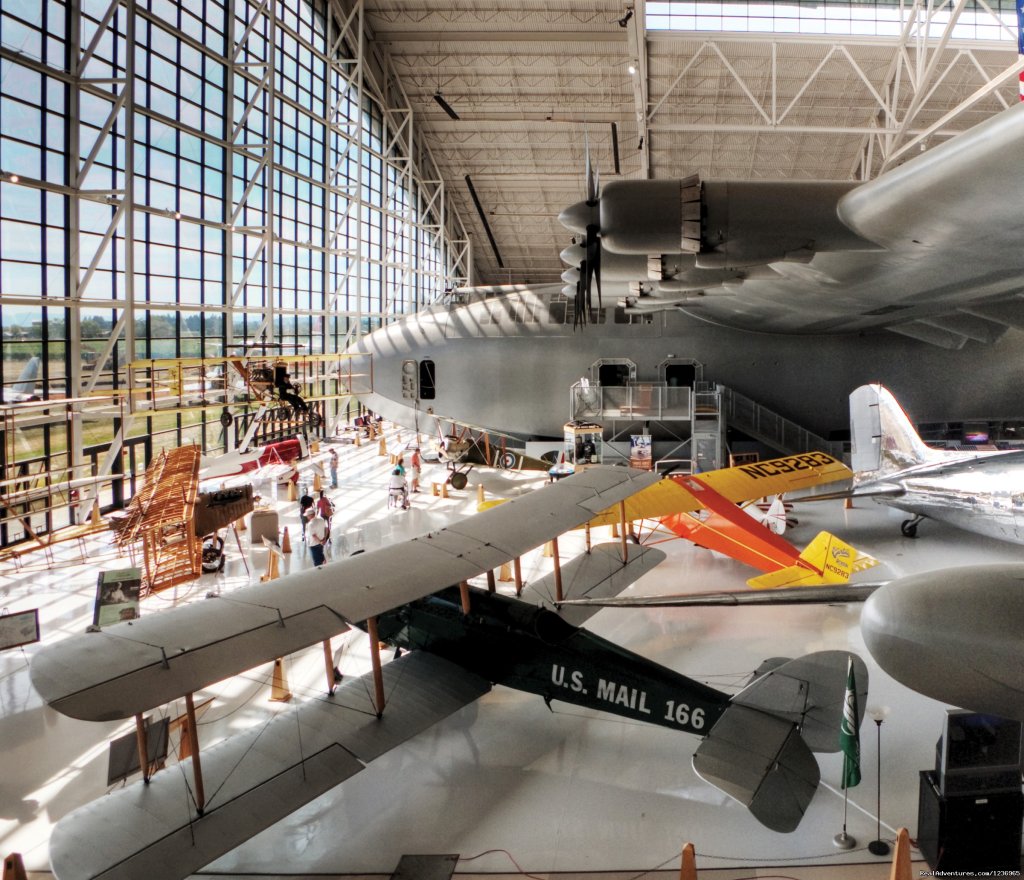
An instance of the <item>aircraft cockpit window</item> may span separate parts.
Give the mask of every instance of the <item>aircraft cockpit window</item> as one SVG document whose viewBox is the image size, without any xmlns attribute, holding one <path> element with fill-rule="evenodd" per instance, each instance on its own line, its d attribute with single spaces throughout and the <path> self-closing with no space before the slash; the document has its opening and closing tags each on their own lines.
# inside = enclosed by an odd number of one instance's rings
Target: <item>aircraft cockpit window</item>
<svg viewBox="0 0 1024 880">
<path fill-rule="evenodd" d="M 431 360 L 425 359 L 420 361 L 419 368 L 419 395 L 421 400 L 431 400 L 435 399 L 436 386 L 435 381 L 436 377 L 435 368 L 435 363 Z"/>
</svg>

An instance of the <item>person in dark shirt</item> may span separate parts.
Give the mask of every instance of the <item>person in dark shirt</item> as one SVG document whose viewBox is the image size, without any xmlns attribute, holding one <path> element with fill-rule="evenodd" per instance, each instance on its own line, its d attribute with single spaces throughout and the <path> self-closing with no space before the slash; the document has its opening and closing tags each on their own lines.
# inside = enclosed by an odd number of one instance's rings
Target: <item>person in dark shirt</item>
<svg viewBox="0 0 1024 880">
<path fill-rule="evenodd" d="M 314 506 L 315 500 L 305 488 L 299 500 L 300 511 L 299 515 L 301 524 L 302 540 L 305 541 L 306 537 L 307 513 L 310 508 Z"/>
</svg>

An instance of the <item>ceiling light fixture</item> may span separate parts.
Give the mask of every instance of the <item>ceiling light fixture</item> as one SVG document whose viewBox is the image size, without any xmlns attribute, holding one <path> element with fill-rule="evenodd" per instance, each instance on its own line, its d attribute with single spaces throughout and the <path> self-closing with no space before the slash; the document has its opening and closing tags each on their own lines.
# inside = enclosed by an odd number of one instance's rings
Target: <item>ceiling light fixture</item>
<svg viewBox="0 0 1024 880">
<path fill-rule="evenodd" d="M 434 101 L 442 108 L 451 119 L 456 120 L 460 120 L 458 113 L 451 107 L 438 90 L 433 96 Z"/>
<path fill-rule="evenodd" d="M 630 75 L 635 75 L 637 71 L 637 66 L 635 61 L 631 61 L 628 65 L 627 70 Z"/>
</svg>

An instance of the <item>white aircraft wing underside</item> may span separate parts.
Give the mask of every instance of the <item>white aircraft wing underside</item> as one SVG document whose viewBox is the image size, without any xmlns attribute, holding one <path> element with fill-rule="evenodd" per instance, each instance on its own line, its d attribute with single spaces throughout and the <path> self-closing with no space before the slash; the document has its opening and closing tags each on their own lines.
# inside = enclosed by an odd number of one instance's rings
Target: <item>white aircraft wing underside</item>
<svg viewBox="0 0 1024 880">
<path fill-rule="evenodd" d="M 208 797 L 204 814 L 197 818 L 191 788 L 191 759 L 154 775 L 148 785 L 138 782 L 76 810 L 56 823 L 50 841 L 50 860 L 57 880 L 138 880 L 181 880 L 363 769 L 365 765 L 491 690 L 488 681 L 436 656 L 416 651 L 383 666 L 383 673 L 390 704 L 379 720 L 372 704 L 370 674 L 344 682 L 332 698 L 315 699 L 280 713 L 267 724 L 241 733 L 202 752 L 202 773 Z"/>
<path fill-rule="evenodd" d="M 768 332 L 827 333 L 886 327 L 937 346 L 956 349 L 970 339 L 990 344 L 1021 321 L 1021 309 L 1011 308 L 1009 316 L 1001 303 L 1019 304 L 1024 290 L 1019 246 L 1024 238 L 1024 176 L 1019 171 L 1024 141 L 1024 107 L 1017 105 L 840 197 L 837 212 L 842 223 L 865 240 L 865 248 L 832 251 L 809 240 L 805 246 L 814 256 L 807 262 L 806 253 L 769 264 L 773 273 L 748 268 L 744 279 L 721 288 L 707 287 L 708 294 L 726 290 L 733 295 L 698 298 L 678 306 L 690 314 L 718 324 Z M 778 186 L 778 214 L 770 225 L 786 224 L 785 183 Z M 752 239 L 773 234 L 767 221 L 759 233 L 755 224 L 744 229 Z"/>
<path fill-rule="evenodd" d="M 560 565 L 564 599 L 587 600 L 602 600 L 617 596 L 666 558 L 666 554 L 658 548 L 630 544 L 627 549 L 628 559 L 624 566 L 621 559 L 621 545 L 617 541 L 593 545 L 591 552 L 581 554 L 566 564 Z M 556 606 L 556 577 L 551 573 L 533 582 L 522 591 L 523 601 L 546 605 L 559 611 L 563 619 L 574 626 L 581 626 L 600 609 L 601 605 Z"/>
<path fill-rule="evenodd" d="M 596 513 L 660 480 L 657 474 L 623 468 L 593 467 L 468 519 L 395 546 L 360 555 L 215 598 L 72 637 L 39 651 L 32 661 L 32 682 L 48 704 L 65 714 L 85 720 L 107 720 L 130 717 L 258 665 L 323 640 L 347 629 L 347 622 L 359 622 L 500 566 L 591 518 Z"/>
</svg>

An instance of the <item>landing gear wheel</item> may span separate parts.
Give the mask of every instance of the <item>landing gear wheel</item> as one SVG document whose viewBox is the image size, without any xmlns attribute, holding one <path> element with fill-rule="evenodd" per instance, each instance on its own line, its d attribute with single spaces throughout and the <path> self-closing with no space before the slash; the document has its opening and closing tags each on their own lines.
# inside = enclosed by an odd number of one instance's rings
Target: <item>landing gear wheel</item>
<svg viewBox="0 0 1024 880">
<path fill-rule="evenodd" d="M 230 412 L 226 408 L 220 415 L 219 420 L 221 425 L 225 428 L 229 428 L 232 424 L 234 420 Z"/>
<path fill-rule="evenodd" d="M 918 520 L 906 520 L 901 523 L 901 532 L 903 536 L 912 539 L 917 537 Z"/>
<path fill-rule="evenodd" d="M 312 428 L 317 429 L 321 427 L 324 420 L 322 415 L 318 412 L 311 412 L 309 416 L 309 422 Z"/>
<path fill-rule="evenodd" d="M 450 481 L 452 488 L 459 490 L 464 489 L 468 483 L 468 478 L 466 474 L 457 472 L 452 474 Z"/>
</svg>

